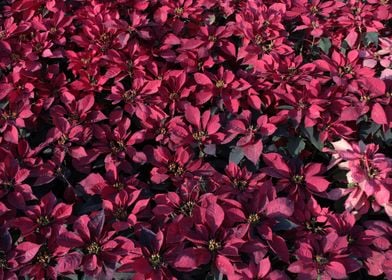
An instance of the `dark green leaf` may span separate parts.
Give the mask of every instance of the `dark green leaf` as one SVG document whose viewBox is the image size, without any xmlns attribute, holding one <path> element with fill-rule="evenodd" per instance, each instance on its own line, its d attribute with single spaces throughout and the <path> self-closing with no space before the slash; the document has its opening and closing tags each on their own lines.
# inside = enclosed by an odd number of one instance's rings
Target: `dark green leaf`
<svg viewBox="0 0 392 280">
<path fill-rule="evenodd" d="M 332 45 L 330 39 L 325 37 L 321 38 L 318 44 L 318 46 L 324 53 L 328 54 L 330 49 Z"/>
<path fill-rule="evenodd" d="M 114 278 L 114 279 L 119 280 L 124 280 L 133 279 L 133 277 L 134 273 L 125 273 L 117 272 L 113 274 Z"/>
<path fill-rule="evenodd" d="M 373 43 L 377 48 L 378 46 L 378 33 L 376 32 L 368 32 L 364 34 L 363 41 L 366 47 Z"/>
<path fill-rule="evenodd" d="M 291 155 L 296 156 L 298 156 L 305 147 L 305 143 L 302 138 L 297 137 L 293 138 L 289 138 L 287 146 L 287 148 Z"/>
<path fill-rule="evenodd" d="M 286 231 L 291 230 L 297 227 L 298 227 L 298 225 L 287 219 L 280 219 L 278 223 L 277 224 L 273 226 L 273 231 Z"/>
<path fill-rule="evenodd" d="M 341 50 L 340 48 L 341 53 L 345 55 L 347 51 L 348 48 L 349 50 L 349 46 L 348 43 L 344 40 L 341 45 Z"/>
<path fill-rule="evenodd" d="M 283 110 L 292 110 L 294 107 L 290 105 L 282 105 L 278 107 L 278 109 Z"/>
<path fill-rule="evenodd" d="M 7 101 L 3 102 L 0 102 L 0 109 L 4 110 L 8 105 L 10 103 Z"/>
<path fill-rule="evenodd" d="M 151 249 L 153 249 L 156 242 L 156 234 L 152 231 L 148 229 L 143 227 L 141 231 L 140 238 L 140 244 Z"/>
<path fill-rule="evenodd" d="M 75 215 L 80 215 L 87 214 L 93 211 L 101 210 L 102 208 L 102 201 L 99 195 L 95 195 L 93 196 L 89 196 L 85 202 L 80 204 L 77 204 L 75 207 Z"/>
<path fill-rule="evenodd" d="M 77 274 L 75 274 L 71 275 L 62 276 L 58 279 L 65 280 L 78 280 L 79 278 Z"/>
<path fill-rule="evenodd" d="M 365 140 L 369 135 L 373 135 L 377 131 L 379 130 L 381 126 L 380 125 L 373 122 L 362 122 L 359 128 L 359 135 L 361 139 Z"/>
<path fill-rule="evenodd" d="M 320 141 L 318 136 L 314 131 L 313 127 L 305 127 L 307 128 L 302 128 L 302 131 L 306 137 L 317 149 L 321 151 L 323 147 L 323 143 Z"/>
<path fill-rule="evenodd" d="M 388 144 L 388 146 L 392 144 L 392 130 L 391 129 L 387 130 L 387 131 L 383 133 L 383 138 L 386 143 L 387 146 Z"/>
</svg>

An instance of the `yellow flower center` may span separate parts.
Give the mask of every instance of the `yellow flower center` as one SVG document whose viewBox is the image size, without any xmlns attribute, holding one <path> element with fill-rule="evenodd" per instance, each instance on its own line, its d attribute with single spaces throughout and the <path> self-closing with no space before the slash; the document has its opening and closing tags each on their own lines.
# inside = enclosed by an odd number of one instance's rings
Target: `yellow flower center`
<svg viewBox="0 0 392 280">
<path fill-rule="evenodd" d="M 46 225 L 50 224 L 50 220 L 48 216 L 41 216 L 37 218 L 36 221 L 40 226 L 48 226 Z"/>
<path fill-rule="evenodd" d="M 210 239 L 212 240 L 209 240 L 208 245 L 208 249 L 211 251 L 216 251 L 220 249 L 221 247 L 221 243 L 214 240 L 215 239 Z"/>
<path fill-rule="evenodd" d="M 190 217 L 191 216 L 192 216 L 193 209 L 195 205 L 195 202 L 191 201 L 187 201 L 189 202 L 186 202 L 179 207 L 179 212 L 186 216 Z"/>
<path fill-rule="evenodd" d="M 170 163 L 168 167 L 169 171 L 170 172 L 174 174 L 175 176 L 179 176 L 183 175 L 185 171 L 183 167 L 178 164 L 174 162 L 173 162 L 171 163 Z"/>
<path fill-rule="evenodd" d="M 301 184 L 304 180 L 304 176 L 300 175 L 296 175 L 292 177 L 292 181 L 296 184 Z"/>
<path fill-rule="evenodd" d="M 93 254 L 98 255 L 101 250 L 101 248 L 97 242 L 92 242 L 89 246 L 88 245 L 86 249 L 88 253 L 89 254 Z"/>
<path fill-rule="evenodd" d="M 252 214 L 250 214 L 248 218 L 248 223 L 251 224 L 257 224 L 260 220 L 260 216 L 256 213 Z"/>
<path fill-rule="evenodd" d="M 216 88 L 220 88 L 219 89 L 224 87 L 225 85 L 224 81 L 222 80 L 218 80 L 215 85 L 216 85 Z"/>
<path fill-rule="evenodd" d="M 149 261 L 151 265 L 153 268 L 154 269 L 158 269 L 162 264 L 162 259 L 160 255 L 158 254 L 152 254 L 149 259 Z"/>
<path fill-rule="evenodd" d="M 208 134 L 204 131 L 198 131 L 192 134 L 193 138 L 197 141 L 200 141 Z"/>
</svg>

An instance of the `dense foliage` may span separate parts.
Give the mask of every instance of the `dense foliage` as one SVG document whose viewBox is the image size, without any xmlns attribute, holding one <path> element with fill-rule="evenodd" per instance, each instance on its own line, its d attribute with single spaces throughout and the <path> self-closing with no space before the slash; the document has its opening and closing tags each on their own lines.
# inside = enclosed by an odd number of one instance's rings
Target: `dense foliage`
<svg viewBox="0 0 392 280">
<path fill-rule="evenodd" d="M 392 279 L 392 5 L 386 0 L 279 0 L 223 0 L 2 0 L 0 4 L 0 279 L 229 279 Z"/>
</svg>

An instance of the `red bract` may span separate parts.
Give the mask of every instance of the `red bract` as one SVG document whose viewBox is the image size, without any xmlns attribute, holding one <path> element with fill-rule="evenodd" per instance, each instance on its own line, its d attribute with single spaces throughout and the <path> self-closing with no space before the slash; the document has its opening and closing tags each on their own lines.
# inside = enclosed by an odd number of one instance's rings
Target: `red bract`
<svg viewBox="0 0 392 280">
<path fill-rule="evenodd" d="M 228 130 L 227 137 L 222 143 L 228 143 L 233 140 L 237 136 L 243 136 L 237 141 L 236 146 L 240 147 L 245 156 L 255 164 L 257 163 L 262 152 L 263 148 L 262 141 L 258 136 L 267 136 L 272 134 L 276 129 L 275 125 L 268 123 L 268 119 L 265 115 L 258 118 L 255 125 L 252 122 L 251 118 L 252 116 L 250 111 L 244 110 L 240 116 L 236 119 L 229 122 L 228 126 Z"/>
<path fill-rule="evenodd" d="M 115 269 L 116 264 L 127 251 L 123 244 L 123 240 L 117 237 L 114 237 L 115 231 L 108 231 L 104 228 L 105 216 L 102 210 L 91 217 L 84 215 L 80 216 L 73 224 L 73 232 L 70 231 L 62 233 L 59 237 L 59 244 L 68 248 L 80 248 L 83 252 L 77 252 L 78 254 L 84 256 L 80 264 L 86 274 L 91 276 L 106 275 L 112 275 Z"/>
<path fill-rule="evenodd" d="M 24 119 L 27 119 L 33 115 L 30 109 L 30 105 L 24 104 L 20 102 L 18 103 L 12 103 L 9 107 L 4 110 L 0 110 L 1 115 L 0 126 L 0 130 L 3 134 L 4 140 L 11 143 L 18 144 L 19 138 L 18 128 L 25 128 L 25 123 Z"/>
<path fill-rule="evenodd" d="M 52 234 L 48 239 L 47 243 L 41 245 L 31 242 L 21 242 L 16 248 L 17 255 L 16 259 L 26 264 L 20 271 L 20 275 L 29 275 L 34 274 L 39 279 L 56 279 L 59 274 L 72 274 L 80 263 L 81 257 L 76 252 L 68 253 L 69 249 L 63 246 L 59 246 L 56 242 L 56 235 Z M 58 234 L 64 231 L 58 226 L 56 229 Z M 28 261 L 32 258 L 30 262 Z"/>
<path fill-rule="evenodd" d="M 24 202 L 35 198 L 31 188 L 28 184 L 23 183 L 29 175 L 30 171 L 27 169 L 21 168 L 16 160 L 6 156 L 2 157 L 2 162 L 0 162 L 0 180 L 1 186 L 0 197 L 8 202 L 13 207 L 17 209 L 24 209 L 26 205 Z"/>
<path fill-rule="evenodd" d="M 391 221 L 392 214 L 392 6 L 388 0 L 284 0 L 280 1 L 238 0 L 90 0 L 10 0 L 0 2 L 0 279 L 192 279 L 263 280 L 310 279 L 388 279 L 392 277 Z"/>
<path fill-rule="evenodd" d="M 264 160 L 269 167 L 265 168 L 265 172 L 272 177 L 280 179 L 281 188 L 290 188 L 287 190 L 295 196 L 305 194 L 307 190 L 313 193 L 320 193 L 326 191 L 330 183 L 321 175 L 325 169 L 321 163 L 312 163 L 305 166 L 300 166 L 293 164 L 289 165 L 286 163 L 281 155 L 274 153 L 264 154 Z"/>
<path fill-rule="evenodd" d="M 187 239 L 191 241 L 196 247 L 185 248 L 175 261 L 175 267 L 181 270 L 188 271 L 193 270 L 193 267 L 212 262 L 219 271 L 230 278 L 236 273 L 232 261 L 239 261 L 238 249 L 244 241 L 242 240 L 243 234 L 236 232 L 234 228 L 230 230 L 225 230 L 222 226 L 224 218 L 224 210 L 212 199 L 207 199 L 207 208 L 199 208 L 199 220 L 192 230 L 188 230 L 185 234 Z"/>
<path fill-rule="evenodd" d="M 151 171 L 151 178 L 152 182 L 157 183 L 161 183 L 165 181 L 170 178 L 174 182 L 178 183 L 182 181 L 187 177 L 191 176 L 194 174 L 200 173 L 202 174 L 208 172 L 206 168 L 206 164 L 203 164 L 201 160 L 193 160 L 193 154 L 189 149 L 181 147 L 173 154 L 170 150 L 165 147 L 160 146 L 153 151 L 154 160 L 152 161 L 155 166 Z"/>
<path fill-rule="evenodd" d="M 344 237 L 340 237 L 335 233 L 331 233 L 319 241 L 314 240 L 310 240 L 310 244 L 304 243 L 300 243 L 299 247 L 296 251 L 295 254 L 298 260 L 289 265 L 288 269 L 290 272 L 297 273 L 299 277 L 307 278 L 313 279 L 319 277 L 323 279 L 343 279 L 347 278 L 347 273 L 352 271 L 350 266 L 351 262 L 348 256 L 344 251 L 347 246 L 347 239 Z"/>
<path fill-rule="evenodd" d="M 0 269 L 0 278 L 6 279 L 10 279 L 14 280 L 18 279 L 17 275 L 13 271 L 18 265 L 17 261 L 15 259 L 16 253 L 13 244 L 12 238 L 9 232 L 9 229 L 2 227 L 0 231 L 1 241 L 0 246 L 1 252 L 0 257 L 2 265 Z"/>
<path fill-rule="evenodd" d="M 41 201 L 39 205 L 32 206 L 27 208 L 25 212 L 26 217 L 22 217 L 15 219 L 12 223 L 13 226 L 19 228 L 24 236 L 27 236 L 33 233 L 39 233 L 47 237 L 54 234 L 51 232 L 59 226 L 59 225 L 63 225 L 71 215 L 72 211 L 72 205 L 68 205 L 63 203 L 58 203 L 56 206 L 56 197 L 52 193 L 48 193 L 48 194 L 41 198 Z"/>
<path fill-rule="evenodd" d="M 253 194 L 253 199 L 250 199 L 244 203 L 245 220 L 247 229 L 249 233 L 250 238 L 255 238 L 257 234 L 264 239 L 273 252 L 283 261 L 288 262 L 289 260 L 289 252 L 284 240 L 281 236 L 277 235 L 272 232 L 272 227 L 277 224 L 277 219 L 287 218 L 293 215 L 294 209 L 294 203 L 286 198 L 276 198 L 276 194 L 271 193 L 267 194 L 263 191 L 259 190 Z M 264 188 L 271 187 L 267 184 L 264 184 Z"/>
<path fill-rule="evenodd" d="M 125 190 L 121 190 L 114 198 L 114 202 L 107 200 L 103 200 L 103 207 L 108 217 L 113 217 L 114 221 L 112 224 L 113 229 L 117 231 L 125 230 L 131 228 L 135 226 L 137 222 L 137 214 L 146 209 L 149 199 L 139 199 L 140 191 L 136 190 L 132 192 L 128 192 Z"/>
<path fill-rule="evenodd" d="M 141 232 L 141 247 L 139 252 L 126 257 L 121 261 L 122 265 L 119 269 L 119 271 L 136 271 L 136 278 L 153 279 L 175 279 L 170 271 L 170 266 L 172 266 L 176 255 L 180 253 L 182 248 L 178 247 L 173 244 L 167 244 L 165 240 L 165 236 L 162 231 L 158 231 L 156 234 L 148 229 L 143 228 Z"/>
</svg>

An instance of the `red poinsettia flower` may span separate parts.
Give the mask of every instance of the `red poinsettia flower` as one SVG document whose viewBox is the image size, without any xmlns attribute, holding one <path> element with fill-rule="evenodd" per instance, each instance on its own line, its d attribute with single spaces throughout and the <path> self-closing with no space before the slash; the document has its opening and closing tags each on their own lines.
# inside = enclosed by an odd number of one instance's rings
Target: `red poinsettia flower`
<svg viewBox="0 0 392 280">
<path fill-rule="evenodd" d="M 21 231 L 23 236 L 25 237 L 31 234 L 38 233 L 42 234 L 43 236 L 47 237 L 53 234 L 53 230 L 57 228 L 59 225 L 63 225 L 72 214 L 72 205 L 68 205 L 64 203 L 60 203 L 56 204 L 57 200 L 53 193 L 49 191 L 49 193 L 42 197 L 40 201 L 39 205 L 30 206 L 26 208 L 25 215 L 27 216 L 17 218 L 12 222 L 12 226 L 19 228 Z"/>
<path fill-rule="evenodd" d="M 11 103 L 8 108 L 0 109 L 1 118 L 0 121 L 0 131 L 3 135 L 4 140 L 11 143 L 18 144 L 19 140 L 19 135 L 18 128 L 26 128 L 25 119 L 30 118 L 33 114 L 30 109 L 31 109 L 29 104 L 24 102 L 19 102 L 17 103 Z"/>
<path fill-rule="evenodd" d="M 330 182 L 321 175 L 326 168 L 320 163 L 310 163 L 304 166 L 296 166 L 293 164 L 287 164 L 281 155 L 277 153 L 269 153 L 262 156 L 268 167 L 264 168 L 265 172 L 272 177 L 280 179 L 279 181 L 282 189 L 289 187 L 288 191 L 296 196 L 295 194 L 302 194 L 307 192 L 316 193 L 320 193 L 325 192 L 330 184 Z"/>
<path fill-rule="evenodd" d="M 150 114 L 153 113 L 154 107 L 152 106 L 146 106 L 147 103 L 153 105 L 158 104 L 160 100 L 154 95 L 158 90 L 161 84 L 161 80 L 154 80 L 150 81 L 146 80 L 139 78 L 141 79 L 135 79 L 132 84 L 132 88 L 126 90 L 121 82 L 117 82 L 115 86 L 112 87 L 112 93 L 108 96 L 108 100 L 112 101 L 112 104 L 119 104 L 120 102 L 124 102 L 124 110 L 131 115 L 135 114 L 139 119 L 143 119 Z"/>
<path fill-rule="evenodd" d="M 104 211 L 102 211 L 93 214 L 91 216 L 85 215 L 80 216 L 73 224 L 73 231 L 68 231 L 61 234 L 58 241 L 60 245 L 71 249 L 80 248 L 83 252 L 75 252 L 83 257 L 82 258 L 81 266 L 85 274 L 96 277 L 100 276 L 109 277 L 113 274 L 116 267 L 116 263 L 127 253 L 127 244 L 125 244 L 123 239 L 119 237 L 114 237 L 116 231 L 109 231 L 104 227 L 105 219 Z M 128 240 L 127 243 L 132 242 Z"/>
<path fill-rule="evenodd" d="M 200 220 L 195 224 L 193 229 L 186 230 L 185 237 L 195 245 L 195 247 L 185 248 L 177 258 L 174 265 L 180 270 L 187 271 L 193 270 L 193 268 L 201 265 L 210 263 L 212 261 L 214 266 L 223 274 L 228 276 L 229 278 L 235 274 L 235 268 L 232 262 L 239 262 L 238 248 L 245 242 L 241 239 L 245 232 L 237 232 L 233 227 L 231 230 L 223 228 L 224 214 L 224 210 L 216 203 L 215 199 L 210 196 L 206 201 L 209 204 L 204 208 L 198 208 Z"/>
<path fill-rule="evenodd" d="M 68 154 L 72 157 L 76 159 L 80 159 L 87 156 L 86 150 L 82 145 L 88 141 L 91 136 L 91 130 L 80 125 L 71 125 L 69 121 L 63 117 L 53 118 L 53 120 L 55 127 L 50 130 L 47 135 L 46 145 L 53 144 L 55 145 L 54 149 L 55 149 L 54 153 L 58 154 L 60 159 L 64 159 L 65 155 Z"/>
<path fill-rule="evenodd" d="M 8 228 L 2 226 L 0 229 L 0 258 L 1 262 L 0 273 L 0 278 L 5 279 L 9 279 L 14 280 L 18 279 L 18 275 L 14 272 L 18 264 L 15 258 L 16 257 L 16 253 L 15 249 L 13 245 L 12 237 L 10 233 Z"/>
<path fill-rule="evenodd" d="M 69 248 L 58 245 L 56 240 L 57 234 L 61 234 L 66 229 L 56 226 L 56 234 L 52 234 L 45 243 L 39 244 L 27 241 L 21 243 L 16 247 L 17 259 L 25 265 L 20 272 L 21 276 L 31 275 L 33 274 L 40 279 L 56 279 L 61 274 L 70 274 L 74 273 L 81 261 L 81 256 L 75 252 L 68 253 Z"/>
<path fill-rule="evenodd" d="M 2 156 L 0 163 L 0 185 L 1 183 L 0 196 L 2 198 L 6 198 L 7 202 L 11 205 L 16 209 L 23 209 L 27 206 L 25 202 L 31 200 L 35 199 L 35 197 L 30 186 L 24 182 L 28 177 L 31 172 L 27 169 L 21 167 L 16 159 L 11 158 L 8 156 Z"/>
<path fill-rule="evenodd" d="M 94 137 L 99 140 L 94 146 L 91 153 L 88 156 L 90 162 L 96 159 L 101 154 L 105 154 L 105 163 L 113 161 L 117 164 L 122 163 L 119 161 L 128 156 L 135 162 L 141 163 L 146 161 L 146 157 L 144 153 L 136 150 L 133 145 L 140 143 L 144 140 L 145 132 L 143 129 L 132 134 L 130 130 L 131 125 L 131 121 L 128 117 L 123 117 L 123 110 L 115 110 L 110 116 L 111 122 L 116 123 L 116 127 L 113 128 L 105 124 L 99 126 L 95 126 Z"/>
<path fill-rule="evenodd" d="M 103 208 L 107 217 L 113 216 L 114 221 L 112 224 L 113 229 L 117 231 L 125 230 L 133 227 L 137 224 L 138 220 L 137 216 L 141 211 L 145 210 L 148 204 L 149 199 L 140 199 L 140 190 L 136 190 L 132 192 L 128 190 L 123 189 L 116 194 L 113 201 L 109 200 L 103 200 Z"/>
<path fill-rule="evenodd" d="M 219 120 L 219 115 L 211 115 L 209 109 L 201 114 L 198 108 L 197 108 L 189 104 L 185 106 L 185 118 L 191 125 L 190 130 L 192 135 L 193 141 L 204 144 L 219 143 L 224 137 L 223 133 L 218 132 L 221 126 Z"/>
<path fill-rule="evenodd" d="M 156 166 L 152 168 L 151 173 L 151 178 L 152 182 L 159 184 L 165 181 L 170 178 L 174 182 L 180 182 L 187 176 L 192 176 L 192 174 L 199 174 L 208 173 L 207 165 L 202 163 L 201 159 L 193 160 L 193 154 L 189 148 L 179 147 L 173 155 L 171 151 L 165 147 L 160 146 L 153 150 L 153 154 L 154 158 L 152 163 Z"/>
<path fill-rule="evenodd" d="M 340 237 L 335 233 L 331 233 L 319 240 L 311 239 L 310 238 L 309 243 L 300 242 L 299 246 L 295 253 L 298 260 L 290 264 L 288 268 L 290 272 L 298 274 L 298 277 L 311 278 L 311 279 L 319 277 L 326 279 L 347 279 L 348 268 L 345 262 L 349 257 L 345 250 L 347 247 L 347 241 L 346 237 Z"/>
<path fill-rule="evenodd" d="M 294 209 L 294 203 L 287 198 L 283 197 L 276 197 L 272 190 L 271 185 L 265 183 L 258 191 L 254 192 L 253 198 L 249 198 L 246 202 L 245 200 L 242 207 L 245 215 L 242 222 L 246 223 L 245 228 L 249 233 L 250 237 L 254 237 L 254 229 L 263 238 L 274 253 L 283 261 L 288 262 L 289 260 L 289 252 L 286 244 L 284 238 L 272 232 L 272 227 L 277 224 L 277 219 L 287 218 L 293 215 Z M 270 187 L 272 191 L 264 190 Z"/>
<path fill-rule="evenodd" d="M 276 126 L 268 121 L 268 117 L 265 115 L 259 116 L 255 124 L 252 123 L 252 116 L 251 111 L 247 110 L 243 110 L 241 114 L 235 119 L 230 121 L 227 128 L 227 137 L 221 143 L 224 144 L 231 142 L 237 135 L 242 137 L 237 141 L 236 146 L 240 148 L 244 155 L 255 164 L 257 164 L 263 149 L 262 139 L 260 137 L 271 135 L 276 130 Z"/>
<path fill-rule="evenodd" d="M 141 252 L 126 256 L 122 259 L 119 271 L 135 271 L 136 273 L 135 277 L 140 278 L 156 280 L 161 279 L 175 279 L 170 270 L 176 257 L 181 253 L 183 247 L 179 244 L 168 244 L 166 240 L 167 235 L 160 230 L 156 233 L 144 227 L 140 233 Z"/>
</svg>

